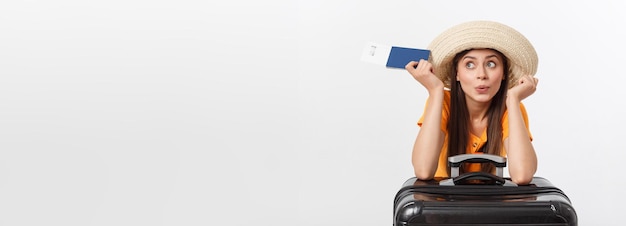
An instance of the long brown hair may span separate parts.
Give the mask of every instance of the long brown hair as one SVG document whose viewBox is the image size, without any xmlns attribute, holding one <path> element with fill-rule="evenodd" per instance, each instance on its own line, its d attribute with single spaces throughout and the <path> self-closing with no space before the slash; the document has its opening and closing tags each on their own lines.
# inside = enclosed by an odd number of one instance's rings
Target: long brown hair
<svg viewBox="0 0 626 226">
<path fill-rule="evenodd" d="M 448 140 L 448 157 L 461 154 L 465 154 L 469 144 L 470 126 L 469 112 L 467 106 L 464 92 L 461 87 L 460 82 L 456 81 L 457 70 L 457 66 L 461 58 L 467 54 L 470 50 L 466 50 L 457 54 L 454 59 L 451 72 L 449 75 L 452 82 L 450 90 L 451 94 L 450 113 L 447 126 L 449 139 Z M 510 71 L 506 57 L 495 49 L 503 61 L 504 69 L 504 73 L 500 88 L 492 100 L 486 113 L 488 121 L 487 132 L 487 141 L 480 151 L 488 154 L 500 155 L 503 148 L 502 137 L 503 137 L 502 120 L 503 115 L 506 109 L 505 101 L 508 88 L 508 78 Z M 492 172 L 494 168 L 492 164 L 485 163 L 481 165 L 481 170 L 485 172 Z M 461 172 L 465 171 L 462 166 Z"/>
</svg>

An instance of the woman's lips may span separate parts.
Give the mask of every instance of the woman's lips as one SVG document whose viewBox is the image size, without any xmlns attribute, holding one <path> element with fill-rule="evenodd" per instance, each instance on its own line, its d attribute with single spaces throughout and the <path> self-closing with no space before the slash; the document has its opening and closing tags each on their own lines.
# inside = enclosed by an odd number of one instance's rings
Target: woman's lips
<svg viewBox="0 0 626 226">
<path fill-rule="evenodd" d="M 488 92 L 489 86 L 479 85 L 481 86 L 478 86 L 474 89 L 480 94 L 484 94 Z"/>
</svg>

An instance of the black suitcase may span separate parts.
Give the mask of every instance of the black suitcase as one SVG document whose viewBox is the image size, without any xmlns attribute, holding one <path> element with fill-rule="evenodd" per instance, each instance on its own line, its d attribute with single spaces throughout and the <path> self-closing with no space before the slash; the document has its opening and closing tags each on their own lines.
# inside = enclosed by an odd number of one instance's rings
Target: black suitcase
<svg viewBox="0 0 626 226">
<path fill-rule="evenodd" d="M 414 177 L 407 180 L 396 194 L 394 202 L 394 226 L 441 225 L 539 225 L 543 226 L 552 225 L 577 225 L 577 215 L 569 199 L 563 191 L 553 185 L 546 178 L 534 177 L 529 185 L 518 186 L 511 182 L 509 178 L 502 178 L 503 169 L 506 165 L 506 159 L 499 156 L 480 154 L 450 156 L 451 178 L 437 178 L 427 181 L 418 180 Z M 465 162 L 490 162 L 496 165 L 496 175 L 477 172 L 458 175 L 458 167 Z"/>
</svg>

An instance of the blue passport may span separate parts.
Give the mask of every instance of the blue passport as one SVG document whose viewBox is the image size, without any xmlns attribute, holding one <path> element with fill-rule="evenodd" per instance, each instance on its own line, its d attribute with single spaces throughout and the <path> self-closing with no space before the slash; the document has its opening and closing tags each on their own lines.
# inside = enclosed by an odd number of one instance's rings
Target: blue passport
<svg viewBox="0 0 626 226">
<path fill-rule="evenodd" d="M 429 50 L 400 47 L 392 46 L 386 65 L 386 67 L 399 68 L 404 69 L 407 64 L 411 61 L 418 61 L 421 59 L 428 60 L 430 55 L 430 51 Z"/>
</svg>

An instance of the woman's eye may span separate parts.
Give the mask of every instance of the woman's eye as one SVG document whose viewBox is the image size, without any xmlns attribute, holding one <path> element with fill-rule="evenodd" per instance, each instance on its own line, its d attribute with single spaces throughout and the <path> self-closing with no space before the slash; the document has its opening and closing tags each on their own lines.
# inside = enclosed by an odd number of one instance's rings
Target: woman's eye
<svg viewBox="0 0 626 226">
<path fill-rule="evenodd" d="M 496 67 L 496 63 L 491 61 L 487 63 L 487 67 L 492 68 Z"/>
<path fill-rule="evenodd" d="M 466 63 L 466 68 L 467 68 L 471 69 L 475 67 L 475 64 L 471 62 L 467 62 L 469 63 Z"/>
</svg>

